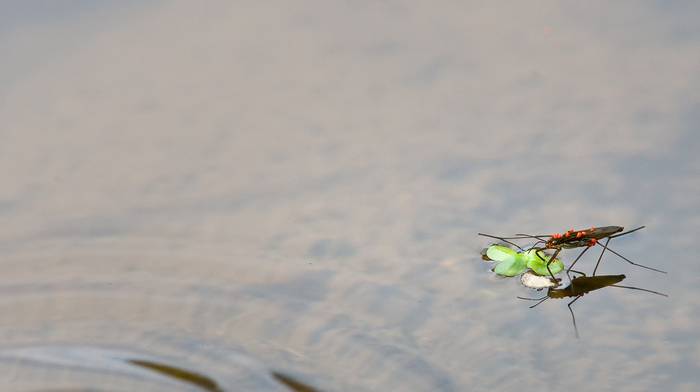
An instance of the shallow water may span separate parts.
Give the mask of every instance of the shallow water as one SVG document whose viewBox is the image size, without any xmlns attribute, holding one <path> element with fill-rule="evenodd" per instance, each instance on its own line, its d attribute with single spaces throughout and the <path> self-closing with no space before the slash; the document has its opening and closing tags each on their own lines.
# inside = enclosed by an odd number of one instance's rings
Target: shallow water
<svg viewBox="0 0 700 392">
<path fill-rule="evenodd" d="M 511 5 L 400 3 L 210 3 L 204 8 L 187 2 L 99 4 L 78 1 L 63 9 L 0 4 L 0 48 L 9 55 L 0 72 L 0 216 L 5 226 L 0 235 L 0 386 L 5 390 L 78 388 L 108 390 L 207 390 L 171 375 L 201 375 L 222 390 L 286 390 L 285 377 L 320 390 L 591 390 L 697 390 L 700 358 L 700 284 L 692 251 L 700 226 L 698 132 L 700 37 L 694 3 L 676 3 Z M 619 289 L 602 289 L 584 296 L 574 307 L 581 338 L 576 340 L 565 300 L 550 300 L 532 310 L 515 296 L 539 296 L 513 279 L 495 278 L 479 253 L 490 241 L 475 234 L 547 233 L 594 225 L 648 226 L 645 230 L 611 241 L 611 247 L 635 261 L 668 271 L 665 275 L 630 266 L 609 254 L 598 273 L 626 275 L 625 284 L 669 293 L 669 298 Z M 590 253 L 576 266 L 590 274 L 598 255 Z M 566 250 L 561 257 L 569 262 L 578 251 Z M 133 366 L 131 359 L 159 366 Z"/>
</svg>

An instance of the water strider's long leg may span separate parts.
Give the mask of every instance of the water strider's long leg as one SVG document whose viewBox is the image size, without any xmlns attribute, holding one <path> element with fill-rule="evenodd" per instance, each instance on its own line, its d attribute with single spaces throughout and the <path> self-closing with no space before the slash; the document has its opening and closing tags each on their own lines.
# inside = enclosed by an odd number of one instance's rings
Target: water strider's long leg
<svg viewBox="0 0 700 392">
<path fill-rule="evenodd" d="M 540 244 L 545 244 L 546 242 L 542 240 L 539 240 L 533 244 L 530 248 L 531 249 L 535 248 Z"/>
<path fill-rule="evenodd" d="M 636 266 L 654 271 L 661 273 L 666 273 L 668 272 L 662 270 L 646 266 L 641 264 L 635 263 L 623 256 L 617 252 L 610 248 L 607 248 L 607 250 L 631 264 Z M 598 245 L 602 246 L 604 245 L 602 245 L 598 243 Z"/>
<path fill-rule="evenodd" d="M 520 237 L 515 237 L 511 239 L 513 239 L 518 238 L 516 239 L 520 239 L 529 238 L 536 239 L 543 242 L 547 242 L 547 238 L 549 238 L 549 236 L 536 235 L 522 234 L 518 234 L 516 235 Z"/>
<path fill-rule="evenodd" d="M 548 260 L 546 260 L 541 256 L 539 254 L 540 251 L 545 249 L 547 248 L 544 248 L 540 249 L 535 249 L 535 255 L 542 261 L 547 263 L 545 265 L 552 279 L 555 283 L 560 281 L 559 279 L 555 278 L 549 266 L 549 265 L 555 258 L 559 253 L 561 250 L 561 248 L 556 248 L 556 250 L 552 257 Z"/>
<path fill-rule="evenodd" d="M 603 245 L 603 249 L 604 248 L 600 255 L 598 259 L 592 275 L 593 276 L 595 276 L 596 272 L 600 262 L 602 259 L 603 255 L 608 248 L 607 247 L 608 244 L 611 238 L 609 236 L 606 240 L 605 245 Z"/>
<path fill-rule="evenodd" d="M 651 290 L 635 287 L 631 286 L 615 285 L 610 285 L 610 287 L 614 287 L 630 289 L 648 292 L 651 293 L 666 297 L 669 295 L 662 293 Z"/>
<path fill-rule="evenodd" d="M 550 296 L 546 295 L 540 298 L 532 298 L 522 297 L 518 296 L 517 298 L 519 299 L 533 301 L 538 301 L 537 303 L 529 307 L 529 308 L 533 308 L 537 306 L 549 298 L 549 297 Z"/>
<path fill-rule="evenodd" d="M 572 319 L 575 330 L 576 338 L 578 339 L 579 337 L 575 317 L 573 310 L 571 306 L 580 298 L 583 296 L 577 296 L 575 299 L 568 303 L 567 307 L 568 307 L 570 312 L 572 316 Z"/>
<path fill-rule="evenodd" d="M 569 279 L 570 281 L 571 279 L 569 273 L 577 262 L 590 247 L 586 247 L 577 257 L 566 271 L 566 274 Z M 577 271 L 576 271 L 574 272 L 579 272 Z"/>
<path fill-rule="evenodd" d="M 646 227 L 644 226 L 640 226 L 640 227 L 624 232 L 610 236 L 609 238 L 614 238 L 622 236 L 635 232 L 644 228 Z"/>
<path fill-rule="evenodd" d="M 562 248 L 557 248 L 555 252 L 547 262 L 546 265 L 546 267 L 552 278 L 554 282 L 558 282 L 557 278 L 555 278 L 549 266 L 555 259 L 558 254 L 560 253 L 561 249 Z"/>
<path fill-rule="evenodd" d="M 548 299 L 550 297 L 547 297 L 543 299 L 535 304 L 531 306 L 529 306 L 529 308 L 533 308 L 537 306 Z"/>
<path fill-rule="evenodd" d="M 568 271 L 579 274 L 582 276 L 586 276 L 585 273 L 582 272 L 577 270 L 569 269 Z"/>
<path fill-rule="evenodd" d="M 547 235 L 538 235 L 520 234 L 516 234 L 516 235 L 509 237 L 498 237 L 496 238 L 509 239 L 520 239 L 533 238 L 542 240 L 546 241 L 546 237 L 547 238 L 551 237 Z M 495 237 L 497 236 L 487 234 L 479 233 L 477 234 L 482 235 L 490 237 Z"/>
<path fill-rule="evenodd" d="M 536 301 L 540 301 L 544 299 L 549 298 L 546 294 L 545 296 L 538 298 L 533 298 L 523 297 L 517 296 L 516 298 L 523 300 Z"/>
<path fill-rule="evenodd" d="M 497 239 L 512 245 L 516 247 L 521 251 L 524 251 L 524 249 L 520 247 L 520 246 L 513 242 L 509 241 L 506 239 L 505 238 L 487 234 L 481 233 L 477 233 L 478 235 L 487 237 Z"/>
</svg>

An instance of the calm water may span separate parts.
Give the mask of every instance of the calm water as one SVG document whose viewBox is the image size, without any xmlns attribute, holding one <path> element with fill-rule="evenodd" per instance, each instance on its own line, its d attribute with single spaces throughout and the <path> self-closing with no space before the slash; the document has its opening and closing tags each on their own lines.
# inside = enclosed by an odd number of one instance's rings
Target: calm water
<svg viewBox="0 0 700 392">
<path fill-rule="evenodd" d="M 495 6 L 488 2 L 385 2 L 221 3 L 159 2 L 99 3 L 72 1 L 59 8 L 12 2 L 0 4 L 0 119 L 0 257 L 0 385 L 3 391 L 98 387 L 102 390 L 285 390 L 284 376 L 323 390 L 507 391 L 546 390 L 694 391 L 700 387 L 700 281 L 694 249 L 700 229 L 700 115 L 700 33 L 695 2 L 586 3 Z M 598 290 L 575 303 L 580 339 L 576 340 L 565 300 L 549 300 L 533 310 L 515 296 L 537 296 L 514 279 L 495 279 L 478 252 L 490 242 L 475 233 L 553 232 L 595 225 L 648 226 L 645 230 L 613 241 L 611 246 L 632 260 L 669 271 L 664 276 L 606 257 L 600 274 L 627 274 L 626 284 L 669 293 L 669 298 L 619 289 Z M 597 255 L 588 255 L 577 266 L 590 274 Z M 564 262 L 578 253 L 566 250 Z"/>
</svg>

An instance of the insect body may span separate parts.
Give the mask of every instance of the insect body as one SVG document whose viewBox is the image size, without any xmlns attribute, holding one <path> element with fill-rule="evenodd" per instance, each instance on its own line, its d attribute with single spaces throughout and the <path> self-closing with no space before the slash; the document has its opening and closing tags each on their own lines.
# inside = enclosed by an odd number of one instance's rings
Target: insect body
<svg viewBox="0 0 700 392">
<path fill-rule="evenodd" d="M 529 308 L 533 308 L 550 298 L 560 299 L 570 297 L 575 297 L 567 306 L 572 316 L 572 320 L 577 339 L 579 336 L 573 310 L 571 306 L 581 297 L 590 292 L 606 287 L 616 287 L 643 291 L 667 297 L 667 295 L 659 292 L 635 287 L 618 285 L 618 283 L 625 279 L 625 275 L 606 275 L 592 276 L 588 277 L 584 275 L 572 279 L 570 285 L 562 289 L 556 288 L 549 288 L 546 296 L 539 298 L 532 298 L 518 297 L 519 299 L 539 301 Z"/>
<path fill-rule="evenodd" d="M 608 226 L 604 227 L 596 228 L 595 227 L 588 229 L 575 231 L 572 229 L 562 234 L 552 234 L 545 243 L 545 248 L 553 249 L 558 247 L 565 248 L 589 247 L 597 244 L 599 240 L 610 237 L 624 230 L 624 228 L 619 226 Z M 636 230 L 643 228 L 642 226 Z"/>
<path fill-rule="evenodd" d="M 548 240 L 538 239 L 545 242 L 543 248 L 548 249 L 556 249 L 553 258 L 555 258 L 563 247 L 569 249 L 574 248 L 585 247 L 583 251 L 577 257 L 567 270 L 567 277 L 570 270 L 589 248 L 598 244 L 598 241 L 604 238 L 608 238 L 604 246 L 603 244 L 603 249 L 594 269 L 593 275 L 595 275 L 603 254 L 607 248 L 608 241 L 615 236 L 620 236 L 614 234 L 622 232 L 624 228 L 620 226 L 606 226 L 598 228 L 594 227 L 589 229 L 576 231 L 571 229 L 562 234 L 557 233 L 550 236 Z M 628 234 L 632 232 L 644 228 L 641 227 L 623 234 Z"/>
</svg>

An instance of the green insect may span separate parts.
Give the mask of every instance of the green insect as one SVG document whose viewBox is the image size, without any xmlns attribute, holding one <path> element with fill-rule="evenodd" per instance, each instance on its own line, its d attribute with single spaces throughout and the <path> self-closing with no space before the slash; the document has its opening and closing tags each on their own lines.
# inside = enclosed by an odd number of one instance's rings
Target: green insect
<svg viewBox="0 0 700 392">
<path fill-rule="evenodd" d="M 492 245 L 485 250 L 484 255 L 486 259 L 497 263 L 493 270 L 497 274 L 502 276 L 511 277 L 519 275 L 525 272 L 529 269 L 538 275 L 549 275 L 551 269 L 551 273 L 556 274 L 564 270 L 564 265 L 559 259 L 551 260 L 551 256 L 547 256 L 543 250 L 532 249 L 528 250 L 518 251 L 502 245 Z"/>
</svg>

